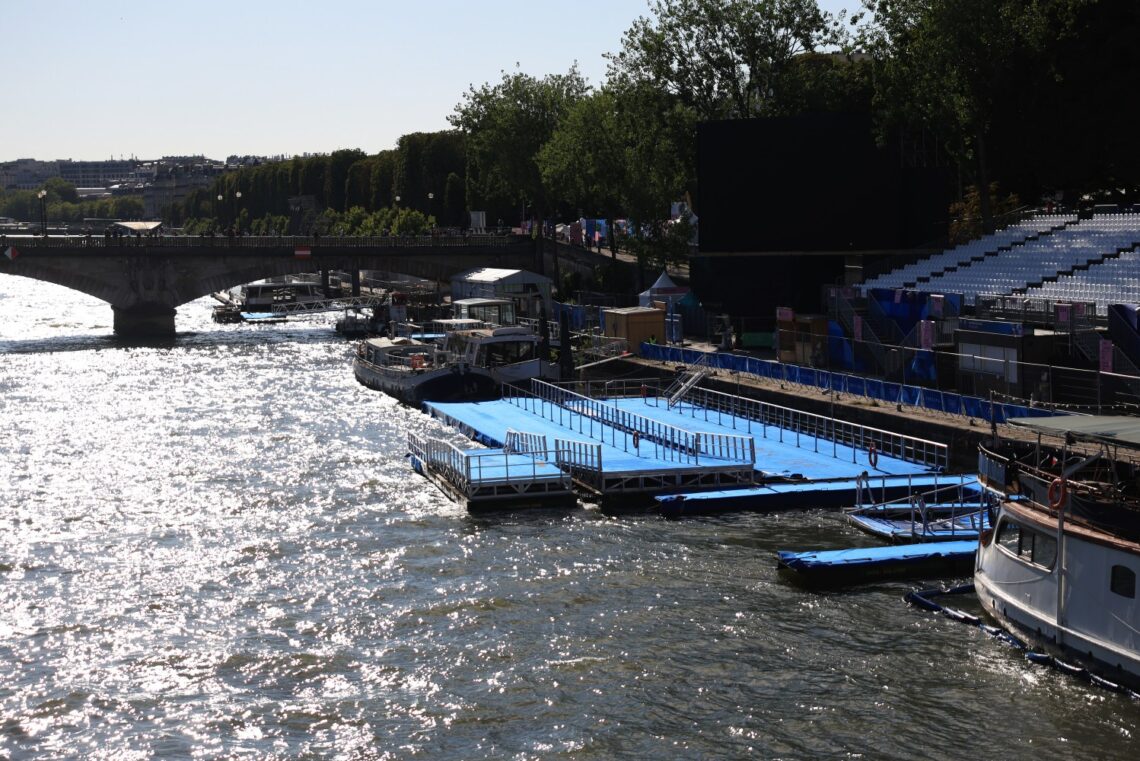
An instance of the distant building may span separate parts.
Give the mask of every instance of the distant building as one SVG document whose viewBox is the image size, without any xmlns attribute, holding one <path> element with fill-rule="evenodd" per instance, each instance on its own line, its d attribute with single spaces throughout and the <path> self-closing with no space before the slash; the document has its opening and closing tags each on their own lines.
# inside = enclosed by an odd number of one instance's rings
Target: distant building
<svg viewBox="0 0 1140 761">
<path fill-rule="evenodd" d="M 126 181 L 131 178 L 140 162 L 133 160 L 80 161 L 62 160 L 58 162 L 59 170 L 58 176 L 77 187 L 91 188 L 98 187 L 106 187 Z"/>
<path fill-rule="evenodd" d="M 34 190 L 40 187 L 49 179 L 60 176 L 59 169 L 59 162 L 51 161 L 41 161 L 34 159 L 18 159 L 18 160 L 0 163 L 0 190 Z"/>
</svg>

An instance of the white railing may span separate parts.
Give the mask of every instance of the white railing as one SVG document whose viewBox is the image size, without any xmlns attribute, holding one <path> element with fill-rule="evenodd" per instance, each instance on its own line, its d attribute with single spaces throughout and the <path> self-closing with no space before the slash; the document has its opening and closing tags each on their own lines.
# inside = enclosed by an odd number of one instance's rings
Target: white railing
<svg viewBox="0 0 1140 761">
<path fill-rule="evenodd" d="M 546 436 L 542 434 L 523 432 L 507 429 L 505 440 L 504 450 L 509 453 L 524 453 L 545 452 L 548 450 Z"/>
<path fill-rule="evenodd" d="M 555 446 L 558 467 L 563 471 L 568 473 L 575 479 L 590 486 L 600 493 L 603 489 L 602 454 L 602 444 L 582 441 L 556 439 Z"/>
<path fill-rule="evenodd" d="M 641 455 L 644 447 L 652 447 L 652 456 L 658 459 L 699 464 L 701 456 L 736 462 L 755 463 L 755 443 L 752 436 L 691 431 L 654 420 L 542 381 L 532 380 L 530 391 L 511 385 L 505 386 L 503 399 L 586 436 L 623 450 Z"/>
<path fill-rule="evenodd" d="M 838 446 L 850 447 L 851 462 L 857 462 L 861 453 L 867 460 L 873 445 L 876 457 L 883 455 L 945 471 L 949 466 L 948 446 L 940 443 L 798 410 L 703 388 L 689 390 L 684 399 L 691 407 L 686 411 L 693 417 L 701 416 L 707 421 L 716 421 L 719 425 L 743 426 L 747 434 L 771 438 L 803 448 L 802 436 L 810 437 L 810 444 L 817 453 L 830 442 L 833 456 L 838 457 Z"/>
<path fill-rule="evenodd" d="M 555 463 L 570 456 L 570 447 L 558 448 L 566 442 L 556 442 L 555 449 L 538 452 L 527 452 L 529 456 L 521 457 L 502 450 L 483 450 L 461 449 L 446 441 L 425 437 L 408 432 L 408 449 L 424 466 L 441 475 L 453 486 L 468 496 L 472 495 L 477 487 L 486 482 L 493 482 L 500 485 L 523 485 L 540 480 L 547 481 L 557 477 L 566 489 L 570 488 L 570 472 L 563 471 L 556 477 L 548 471 L 538 472 L 540 461 L 544 464 Z"/>
<path fill-rule="evenodd" d="M 849 515 L 905 515 L 910 524 L 910 535 L 918 539 L 949 530 L 951 537 L 962 531 L 970 536 L 985 526 L 983 514 L 982 492 L 972 490 L 979 486 L 977 479 L 962 475 L 957 482 L 950 482 L 923 490 L 917 490 L 908 479 L 908 495 L 894 500 L 870 504 L 863 504 L 864 495 L 871 496 L 874 490 L 868 479 L 866 484 L 860 482 L 857 486 L 856 506 L 846 511 Z M 959 525 L 959 521 L 964 518 L 969 521 L 968 529 Z"/>
</svg>

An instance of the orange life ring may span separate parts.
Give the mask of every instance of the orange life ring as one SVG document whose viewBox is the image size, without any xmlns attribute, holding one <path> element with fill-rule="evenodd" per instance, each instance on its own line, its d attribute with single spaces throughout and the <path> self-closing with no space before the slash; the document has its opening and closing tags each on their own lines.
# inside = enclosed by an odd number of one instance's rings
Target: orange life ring
<svg viewBox="0 0 1140 761">
<path fill-rule="evenodd" d="M 424 358 L 422 354 L 413 354 L 411 357 L 411 367 L 414 369 L 419 369 L 423 367 L 424 363 Z"/>
<path fill-rule="evenodd" d="M 640 439 L 640 435 L 638 431 L 634 431 L 632 435 L 632 442 L 635 449 L 639 449 Z"/>
<path fill-rule="evenodd" d="M 877 467 L 878 455 L 877 450 L 875 444 L 871 443 L 868 449 L 868 463 L 873 467 Z"/>
<path fill-rule="evenodd" d="M 1067 486 L 1064 478 L 1058 477 L 1051 482 L 1048 491 L 1048 498 L 1050 506 L 1054 509 L 1058 509 L 1064 502 L 1067 495 Z"/>
</svg>

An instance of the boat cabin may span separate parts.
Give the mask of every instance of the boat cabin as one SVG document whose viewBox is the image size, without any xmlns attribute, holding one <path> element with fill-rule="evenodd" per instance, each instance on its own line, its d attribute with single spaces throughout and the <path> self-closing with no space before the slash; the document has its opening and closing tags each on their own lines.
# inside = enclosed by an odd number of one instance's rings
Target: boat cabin
<svg viewBox="0 0 1140 761">
<path fill-rule="evenodd" d="M 508 299 L 499 299 L 474 297 L 453 301 L 454 318 L 478 320 L 488 325 L 505 326 L 514 326 L 517 322 L 515 306 L 514 302 Z"/>
<path fill-rule="evenodd" d="M 271 311 L 273 305 L 303 303 L 326 299 L 320 283 L 301 281 L 274 282 L 266 280 L 248 284 L 240 288 L 239 302 L 246 311 Z"/>
<path fill-rule="evenodd" d="M 538 357 L 539 337 L 527 328 L 520 326 L 505 326 L 453 332 L 448 334 L 446 346 L 446 350 L 450 355 L 474 366 L 492 368 L 529 361 Z"/>
</svg>

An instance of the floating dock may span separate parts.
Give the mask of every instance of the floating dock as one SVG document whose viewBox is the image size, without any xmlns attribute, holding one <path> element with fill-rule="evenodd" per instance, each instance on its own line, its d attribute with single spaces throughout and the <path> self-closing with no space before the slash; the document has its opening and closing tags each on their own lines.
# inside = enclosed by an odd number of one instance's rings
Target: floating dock
<svg viewBox="0 0 1140 761">
<path fill-rule="evenodd" d="M 977 545 L 976 539 L 929 544 L 799 552 L 779 551 L 778 556 L 778 568 L 791 572 L 796 580 L 810 586 L 829 587 L 845 586 L 882 580 L 927 577 L 965 576 L 972 573 Z"/>
<path fill-rule="evenodd" d="M 847 514 L 848 521 L 861 530 L 893 543 L 937 542 L 964 539 L 976 540 L 982 531 L 990 528 L 990 517 L 977 479 L 962 477 L 960 483 L 946 482 L 924 488 L 918 483 L 908 494 L 853 508 Z"/>
<path fill-rule="evenodd" d="M 907 498 L 918 490 L 937 488 L 940 484 L 957 483 L 957 478 L 931 474 L 916 476 L 882 476 L 872 479 L 869 487 L 859 478 L 854 478 L 820 481 L 774 482 L 745 488 L 662 494 L 654 497 L 658 509 L 668 516 L 703 515 L 743 510 L 756 511 L 771 511 L 793 509 L 837 509 L 860 504 L 864 499 L 873 498 L 883 501 Z"/>
<path fill-rule="evenodd" d="M 610 508 L 656 506 L 668 515 L 796 507 L 839 507 L 857 504 L 863 490 L 884 500 L 909 495 L 915 487 L 936 486 L 947 459 L 946 445 L 703 389 L 692 389 L 672 397 L 637 392 L 596 398 L 579 393 L 574 388 L 535 380 L 527 388 L 507 386 L 502 399 L 486 402 L 456 403 L 428 402 L 425 411 L 487 447 L 503 447 L 508 431 L 524 431 L 557 442 L 597 446 L 597 457 L 575 462 L 570 474 L 575 491 Z"/>
<path fill-rule="evenodd" d="M 495 510 L 512 510 L 539 507 L 574 507 L 578 501 L 572 489 L 571 472 L 575 458 L 589 457 L 591 453 L 571 443 L 556 441 L 553 448 L 547 448 L 545 438 L 512 432 L 513 436 L 506 437 L 511 446 L 485 449 L 462 449 L 448 442 L 409 433 L 408 442 L 413 468 L 426 477 L 450 498 L 472 511 Z"/>
<path fill-rule="evenodd" d="M 923 542 L 940 542 L 968 539 L 976 542 L 981 532 L 990 528 L 988 513 L 977 505 L 974 509 L 938 514 L 916 512 L 908 518 L 880 516 L 865 513 L 848 515 L 848 520 L 862 530 L 896 544 Z"/>
</svg>

